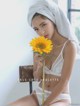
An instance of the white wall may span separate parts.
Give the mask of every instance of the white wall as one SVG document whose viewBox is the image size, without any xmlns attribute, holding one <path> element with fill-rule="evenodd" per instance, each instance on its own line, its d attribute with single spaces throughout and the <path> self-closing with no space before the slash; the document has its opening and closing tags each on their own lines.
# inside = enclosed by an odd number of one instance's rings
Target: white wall
<svg viewBox="0 0 80 106">
<path fill-rule="evenodd" d="M 80 91 L 79 93 L 80 89 L 80 57 L 76 62 L 75 67 L 74 65 L 74 69 L 71 76 L 70 87 L 70 92 L 72 100 L 72 104 L 80 104 Z"/>
<path fill-rule="evenodd" d="M 29 94 L 28 88 L 28 83 L 20 83 L 19 80 L 19 69 L 18 69 L 20 65 L 34 64 L 33 63 L 32 52 L 30 46 L 28 45 L 31 39 L 35 36 L 36 36 L 36 33 L 28 26 L 27 21 L 27 12 L 29 7 L 33 2 L 33 0 L 0 0 L 0 106 L 5 106 L 6 104 L 7 103 L 15 100 L 21 97 Z M 78 60 L 75 67 L 73 72 L 73 76 L 71 82 L 71 87 L 70 87 L 72 98 L 74 103 L 78 103 L 79 101 L 80 96 L 79 91 L 80 87 L 79 86 L 80 79 L 79 77 L 80 73 L 79 68 L 80 60 Z M 38 83 L 34 83 L 34 88 L 36 87 L 35 84 L 37 84 Z M 37 0 L 35 0 L 36 3 Z M 76 71 L 77 70 L 77 73 Z M 77 85 L 74 85 L 75 84 Z"/>
<path fill-rule="evenodd" d="M 16 85 L 17 80 L 18 82 L 18 71 L 19 65 L 33 64 L 32 63 L 32 53 L 31 49 L 28 44 L 29 44 L 30 40 L 36 35 L 31 28 L 31 31 L 30 28 L 27 23 L 27 13 L 29 5 L 31 5 L 31 4 L 33 0 L 4 0 L 0 0 L 0 106 L 4 106 L 2 105 L 6 103 L 5 102 L 6 100 L 8 95 L 12 90 Z"/>
</svg>

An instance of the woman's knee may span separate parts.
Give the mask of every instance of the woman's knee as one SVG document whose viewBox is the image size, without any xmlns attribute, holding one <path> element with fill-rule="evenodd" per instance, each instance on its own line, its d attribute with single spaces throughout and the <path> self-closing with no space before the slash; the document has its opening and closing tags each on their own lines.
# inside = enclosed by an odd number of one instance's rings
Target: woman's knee
<svg viewBox="0 0 80 106">
<path fill-rule="evenodd" d="M 38 103 L 35 97 L 35 95 L 31 94 L 33 95 L 26 96 L 15 101 L 9 104 L 9 106 L 33 106 L 31 105 L 35 106 L 38 106 Z"/>
<path fill-rule="evenodd" d="M 21 100 L 17 100 L 8 104 L 8 106 L 23 106 L 24 104 L 23 105 L 24 102 L 20 99 Z"/>
</svg>

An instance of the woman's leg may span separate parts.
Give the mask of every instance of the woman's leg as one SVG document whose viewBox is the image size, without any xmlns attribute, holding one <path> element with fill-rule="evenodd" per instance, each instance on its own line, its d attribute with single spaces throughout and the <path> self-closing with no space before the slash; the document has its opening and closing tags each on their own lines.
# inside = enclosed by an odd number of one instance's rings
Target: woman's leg
<svg viewBox="0 0 80 106">
<path fill-rule="evenodd" d="M 38 106 L 38 101 L 36 95 L 37 94 L 32 94 L 27 96 L 26 96 L 20 99 L 15 101 L 15 102 L 10 103 L 8 106 Z"/>
<path fill-rule="evenodd" d="M 70 102 L 67 100 L 59 100 L 59 101 L 52 103 L 54 104 L 48 105 L 51 106 L 70 106 Z"/>
</svg>

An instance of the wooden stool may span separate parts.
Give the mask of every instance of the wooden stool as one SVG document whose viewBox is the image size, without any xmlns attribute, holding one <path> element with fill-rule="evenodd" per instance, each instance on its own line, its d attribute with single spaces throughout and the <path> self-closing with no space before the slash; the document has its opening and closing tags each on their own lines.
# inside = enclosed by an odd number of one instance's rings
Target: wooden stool
<svg viewBox="0 0 80 106">
<path fill-rule="evenodd" d="M 29 87 L 30 89 L 29 90 L 31 95 L 32 91 L 32 81 L 34 81 L 33 72 L 33 65 L 28 65 L 26 66 L 19 66 L 19 80 L 21 83 L 24 82 L 29 82 Z"/>
</svg>

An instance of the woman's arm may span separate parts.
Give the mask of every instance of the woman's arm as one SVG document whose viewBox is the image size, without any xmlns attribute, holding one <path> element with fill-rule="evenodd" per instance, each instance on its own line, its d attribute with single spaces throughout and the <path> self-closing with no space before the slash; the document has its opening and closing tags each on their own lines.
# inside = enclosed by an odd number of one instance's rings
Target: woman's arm
<svg viewBox="0 0 80 106">
<path fill-rule="evenodd" d="M 35 72 L 37 68 L 37 64 L 35 56 L 35 53 L 33 51 L 33 74 Z"/>
<path fill-rule="evenodd" d="M 36 53 L 34 53 L 33 56 L 33 73 L 34 79 L 40 81 L 38 80 L 42 79 L 42 75 L 43 67 L 43 61 L 44 61 L 42 56 L 40 54 Z"/>
<path fill-rule="evenodd" d="M 70 41 L 69 42 L 65 48 L 64 51 L 64 55 L 63 53 L 64 60 L 63 67 L 61 73 L 62 71 L 61 76 L 61 77 L 60 81 L 55 88 L 54 88 L 52 93 L 51 94 L 44 103 L 44 106 L 46 106 L 52 101 L 62 92 L 64 88 L 67 84 L 70 78 L 73 67 L 75 62 L 76 52 L 76 48 L 74 44 Z"/>
</svg>

